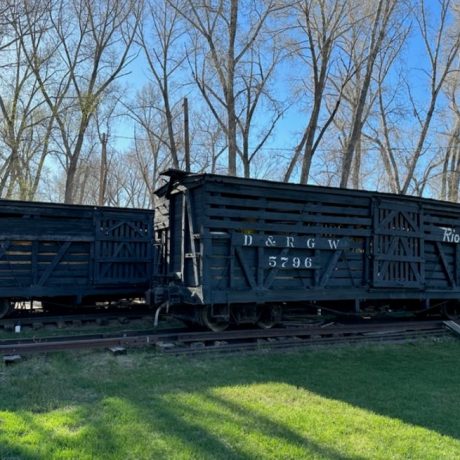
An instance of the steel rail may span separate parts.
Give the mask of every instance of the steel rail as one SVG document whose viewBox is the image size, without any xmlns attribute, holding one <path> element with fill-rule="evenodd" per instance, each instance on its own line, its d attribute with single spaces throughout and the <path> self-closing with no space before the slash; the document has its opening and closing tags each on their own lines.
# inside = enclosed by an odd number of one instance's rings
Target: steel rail
<svg viewBox="0 0 460 460">
<path fill-rule="evenodd" d="M 72 313 L 56 315 L 44 313 L 35 313 L 28 316 L 18 315 L 0 320 L 0 328 L 9 329 L 13 329 L 15 326 L 28 327 L 65 324 L 80 324 L 93 322 L 98 323 L 102 323 L 106 321 L 113 321 L 118 320 L 121 322 L 139 319 L 152 319 L 153 324 L 153 311 L 142 310 L 140 311 L 122 311 L 118 312 L 112 311 L 96 313 L 90 313 L 74 314 Z"/>
<path fill-rule="evenodd" d="M 267 330 L 243 330 L 225 331 L 220 333 L 208 332 L 192 332 L 181 329 L 154 331 L 129 331 L 118 334 L 101 334 L 39 338 L 16 340 L 0 340 L 0 354 L 21 354 L 26 353 L 122 346 L 123 347 L 138 347 L 156 345 L 158 349 L 170 353 L 200 352 L 204 350 L 238 350 L 265 347 L 282 348 L 294 346 L 335 344 L 340 343 L 355 343 L 361 341 L 374 342 L 411 340 L 418 337 L 434 337 L 449 334 L 441 321 L 420 321 L 389 324 L 374 324 L 347 326 L 312 327 L 288 329 L 279 328 Z"/>
</svg>

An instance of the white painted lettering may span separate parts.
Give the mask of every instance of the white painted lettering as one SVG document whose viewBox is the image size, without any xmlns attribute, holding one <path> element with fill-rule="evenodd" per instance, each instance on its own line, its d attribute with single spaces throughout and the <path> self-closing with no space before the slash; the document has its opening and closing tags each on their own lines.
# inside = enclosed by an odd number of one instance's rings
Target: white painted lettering
<svg viewBox="0 0 460 460">
<path fill-rule="evenodd" d="M 294 244 L 294 237 L 290 236 L 288 236 L 287 239 L 286 243 L 286 247 L 294 248 L 295 247 Z"/>
<path fill-rule="evenodd" d="M 253 236 L 248 234 L 245 234 L 244 237 L 244 246 L 251 246 L 253 243 Z"/>
<path fill-rule="evenodd" d="M 337 249 L 338 247 L 339 241 L 341 240 L 328 240 L 330 248 L 333 249 Z"/>
<path fill-rule="evenodd" d="M 460 244 L 460 234 L 453 228 L 444 227 L 440 227 L 441 230 L 443 230 L 443 236 L 442 240 L 443 242 Z"/>
<path fill-rule="evenodd" d="M 452 238 L 451 240 L 454 230 L 451 228 L 441 227 L 444 231 L 443 238 L 443 242 L 452 242 Z"/>
<path fill-rule="evenodd" d="M 268 236 L 265 242 L 265 246 L 270 247 L 276 246 L 276 242 L 273 238 L 273 236 Z"/>
<path fill-rule="evenodd" d="M 315 240 L 314 238 L 311 238 L 307 239 L 307 248 L 312 249 L 316 248 L 315 247 Z"/>
</svg>

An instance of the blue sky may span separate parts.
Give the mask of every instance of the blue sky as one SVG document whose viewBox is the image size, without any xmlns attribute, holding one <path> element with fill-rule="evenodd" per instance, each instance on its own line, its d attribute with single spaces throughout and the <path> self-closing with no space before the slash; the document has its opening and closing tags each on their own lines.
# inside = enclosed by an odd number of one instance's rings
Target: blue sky
<svg viewBox="0 0 460 460">
<path fill-rule="evenodd" d="M 426 90 L 427 86 L 426 76 L 423 71 L 427 64 L 426 52 L 417 30 L 416 24 L 414 22 L 411 34 L 395 66 L 405 66 L 410 86 L 414 97 L 421 102 L 426 102 L 428 94 Z M 266 144 L 264 150 L 267 155 L 277 150 L 284 151 L 288 156 L 290 149 L 294 148 L 299 139 L 299 133 L 304 129 L 309 113 L 301 110 L 298 105 L 294 104 L 279 122 L 272 136 Z M 148 80 L 148 71 L 144 56 L 140 52 L 138 57 L 130 66 L 130 74 L 125 83 L 128 87 L 132 97 Z M 272 82 L 277 97 L 281 99 L 287 99 L 289 95 L 290 78 L 298 71 L 292 67 L 292 62 L 285 62 L 279 66 L 276 78 Z M 117 148 L 123 150 L 129 147 L 132 138 L 134 134 L 132 121 L 124 120 L 114 134 Z M 201 107 L 203 103 L 201 98 L 192 93 L 189 99 L 191 112 Z M 407 117 L 408 126 L 415 122 L 415 117 Z M 257 121 L 262 124 L 266 121 L 262 114 Z M 405 146 L 411 147 L 410 141 L 413 139 L 406 139 Z M 388 76 L 388 83 L 394 78 L 394 72 Z M 437 2 L 430 2 L 431 8 L 436 8 Z M 193 92 L 189 87 L 186 92 Z M 180 99 L 178 91 L 176 96 Z M 304 72 L 305 68 L 299 71 Z"/>
</svg>

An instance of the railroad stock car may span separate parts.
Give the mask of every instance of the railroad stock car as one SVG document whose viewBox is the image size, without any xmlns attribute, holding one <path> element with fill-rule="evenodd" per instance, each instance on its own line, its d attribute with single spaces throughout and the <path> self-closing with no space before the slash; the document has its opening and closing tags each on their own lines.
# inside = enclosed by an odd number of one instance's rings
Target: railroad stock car
<svg viewBox="0 0 460 460">
<path fill-rule="evenodd" d="M 41 300 L 45 309 L 58 311 L 70 305 L 139 297 L 143 297 L 151 282 L 154 261 L 153 244 L 153 211 L 128 209 L 0 200 L 0 317 L 7 315 L 17 301 L 30 300 Z"/>
<path fill-rule="evenodd" d="M 460 295 L 460 206 L 446 202 L 380 193 L 291 184 L 207 174 L 187 174 L 171 170 L 169 183 L 157 191 L 158 199 L 155 222 L 155 232 L 159 249 L 158 270 L 149 300 L 157 305 L 162 303 L 172 314 L 187 321 L 200 323 L 214 330 L 222 330 L 231 323 L 255 323 L 268 328 L 281 319 L 284 308 L 294 305 L 304 309 L 322 307 L 362 314 L 368 311 L 387 311 L 395 308 L 422 311 L 442 307 L 447 316 L 456 316 L 458 299 Z"/>
</svg>

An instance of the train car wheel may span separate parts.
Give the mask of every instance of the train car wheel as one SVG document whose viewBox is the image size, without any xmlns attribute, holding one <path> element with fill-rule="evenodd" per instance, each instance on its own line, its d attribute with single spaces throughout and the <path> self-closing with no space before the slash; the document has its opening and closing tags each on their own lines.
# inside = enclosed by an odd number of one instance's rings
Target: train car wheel
<svg viewBox="0 0 460 460">
<path fill-rule="evenodd" d="M 277 306 L 264 307 L 262 310 L 258 320 L 256 324 L 260 328 L 265 329 L 269 329 L 271 328 L 281 321 L 282 314 L 282 310 L 281 306 L 277 305 Z"/>
<path fill-rule="evenodd" d="M 447 302 L 447 303 L 443 305 L 442 310 L 443 315 L 449 319 L 453 321 L 457 321 L 460 320 L 460 303 L 458 302 L 452 301 L 454 302 Z"/>
<path fill-rule="evenodd" d="M 218 318 L 214 318 L 211 316 L 208 308 L 204 308 L 200 311 L 199 315 L 202 325 L 206 327 L 215 332 L 221 332 L 225 330 L 229 327 L 229 320 L 223 320 Z"/>
<path fill-rule="evenodd" d="M 2 318 L 6 316 L 12 311 L 14 307 L 14 303 L 13 303 L 8 299 L 0 299 L 0 318 Z"/>
</svg>

